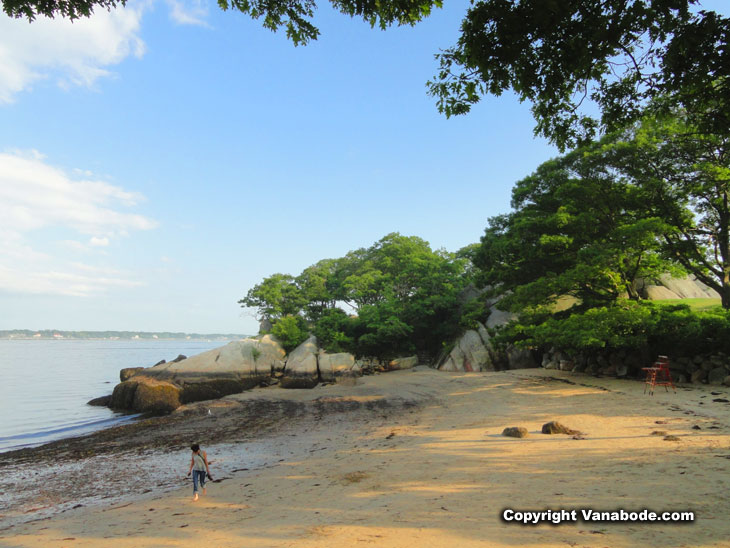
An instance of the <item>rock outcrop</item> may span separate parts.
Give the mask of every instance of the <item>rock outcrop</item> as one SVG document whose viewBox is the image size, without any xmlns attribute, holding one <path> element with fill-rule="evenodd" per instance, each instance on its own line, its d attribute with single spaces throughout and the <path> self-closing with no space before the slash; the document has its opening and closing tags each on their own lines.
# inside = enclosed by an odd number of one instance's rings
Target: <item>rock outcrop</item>
<svg viewBox="0 0 730 548">
<path fill-rule="evenodd" d="M 284 358 L 286 352 L 273 337 L 267 335 L 259 339 L 247 339 L 232 342 L 222 347 L 187 358 L 180 356 L 171 362 L 161 363 L 149 368 L 130 368 L 119 373 L 125 379 L 115 388 L 109 407 L 148 413 L 167 413 L 184 403 L 218 398 L 253 387 L 270 378 L 275 364 Z"/>
<path fill-rule="evenodd" d="M 503 325 L 516 318 L 516 314 L 506 311 L 501 310 L 495 305 L 490 306 L 490 313 L 485 324 L 489 329 L 499 326 Z"/>
<path fill-rule="evenodd" d="M 398 358 L 389 361 L 387 365 L 387 370 L 391 371 L 400 370 L 411 369 L 417 365 L 418 365 L 418 356 L 413 356 Z"/>
<path fill-rule="evenodd" d="M 694 298 L 720 298 L 718 293 L 693 277 L 689 276 L 679 278 L 675 278 L 667 274 L 659 276 L 659 284 L 653 284 L 642 282 L 638 282 L 640 294 L 645 298 L 653 300 L 677 299 Z"/>
<path fill-rule="evenodd" d="M 109 404 L 111 408 L 131 410 L 144 413 L 159 414 L 169 413 L 181 405 L 181 394 L 182 390 L 179 385 L 142 376 L 136 376 L 136 378 L 128 380 L 117 385 L 114 390 Z"/>
<path fill-rule="evenodd" d="M 112 395 L 100 396 L 102 397 L 95 398 L 87 402 L 87 405 L 93 406 L 108 407 L 111 401 Z"/>
<path fill-rule="evenodd" d="M 335 382 L 341 379 L 341 378 L 359 376 L 360 372 L 360 368 L 355 362 L 354 355 L 347 353 L 339 353 L 329 354 L 320 350 L 318 358 L 320 380 L 324 382 Z"/>
<path fill-rule="evenodd" d="M 495 354 L 491 343 L 489 334 L 484 325 L 478 323 L 477 330 L 467 330 L 462 337 L 458 339 L 454 347 L 448 355 L 443 359 L 437 368 L 443 371 L 492 371 L 496 370 L 495 363 Z"/>
<path fill-rule="evenodd" d="M 319 381 L 318 366 L 318 349 L 316 337 L 312 336 L 290 353 L 286 363 L 280 383 L 282 388 L 311 388 L 317 385 Z"/>
<path fill-rule="evenodd" d="M 141 371 L 145 369 L 144 367 L 134 367 L 130 368 L 125 368 L 120 370 L 120 382 L 124 382 Z M 164 359 L 163 361 L 155 365 L 160 365 L 161 363 L 165 363 Z"/>
</svg>

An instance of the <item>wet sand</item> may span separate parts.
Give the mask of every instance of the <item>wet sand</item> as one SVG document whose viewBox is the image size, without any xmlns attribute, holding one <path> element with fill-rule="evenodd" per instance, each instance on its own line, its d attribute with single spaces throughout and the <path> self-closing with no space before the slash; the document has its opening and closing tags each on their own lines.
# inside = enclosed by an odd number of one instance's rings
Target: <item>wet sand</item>
<svg viewBox="0 0 730 548">
<path fill-rule="evenodd" d="M 642 383 L 543 370 L 524 370 L 494 373 L 448 374 L 420 369 L 362 378 L 356 386 L 326 386 L 308 390 L 264 389 L 192 406 L 172 416 L 62 444 L 1 459 L 0 472 L 7 478 L 26 473 L 26 480 L 2 481 L 14 504 L 2 507 L 0 546 L 231 546 L 419 546 L 611 546 L 728 546 L 730 505 L 730 403 L 712 401 L 730 398 L 730 388 L 691 385 L 645 397 Z M 564 509 L 694 511 L 694 523 L 574 522 L 525 526 L 501 520 L 504 508 L 520 510 Z M 216 480 L 199 502 L 192 502 L 189 481 L 185 483 L 189 439 L 197 436 L 211 455 Z M 75 484 L 60 472 L 35 482 L 31 477 L 49 466 L 75 465 L 99 476 L 66 492 L 62 483 Z M 541 424 L 554 419 L 584 433 L 578 436 L 540 434 Z M 143 481 L 127 481 L 146 460 L 163 463 Z M 60 489 L 43 509 L 33 509 L 33 497 L 42 497 L 41 486 L 51 493 L 54 483 Z M 524 426 L 530 433 L 526 439 L 505 438 L 500 434 L 506 426 Z M 57 513 L 59 502 L 71 509 L 44 519 L 44 513 Z"/>
</svg>

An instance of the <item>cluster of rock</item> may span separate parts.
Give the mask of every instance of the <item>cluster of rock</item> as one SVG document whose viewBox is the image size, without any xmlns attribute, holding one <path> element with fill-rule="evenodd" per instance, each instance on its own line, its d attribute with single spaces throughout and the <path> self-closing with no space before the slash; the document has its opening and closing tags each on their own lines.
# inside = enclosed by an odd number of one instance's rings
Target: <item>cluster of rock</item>
<svg viewBox="0 0 730 548">
<path fill-rule="evenodd" d="M 510 369 L 534 368 L 539 366 L 531 350 L 514 347 L 509 347 L 503 352 L 496 351 L 491 341 L 491 337 L 486 326 L 481 323 L 477 322 L 477 328 L 465 332 L 455 343 L 453 348 L 438 361 L 437 368 L 442 371 L 496 371 Z"/>
<path fill-rule="evenodd" d="M 674 376 L 676 376 L 679 382 L 707 383 L 714 385 L 721 385 L 730 386 L 730 357 L 723 353 L 718 353 L 711 355 L 699 355 L 692 358 L 682 357 L 676 359 L 670 362 L 670 370 Z"/>
<path fill-rule="evenodd" d="M 417 364 L 417 357 L 401 358 L 384 363 L 372 359 L 356 361 L 349 353 L 328 353 L 318 347 L 316 338 L 312 336 L 288 355 L 276 339 L 269 334 L 260 337 L 244 339 L 188 358 L 181 356 L 171 362 L 161 362 L 151 367 L 126 368 L 120 371 L 120 381 L 106 404 L 112 408 L 159 414 L 168 413 L 185 403 L 218 398 L 258 386 L 278 384 L 283 388 L 311 388 L 320 383 L 339 382 L 373 372 L 410 368 Z"/>
<path fill-rule="evenodd" d="M 550 435 L 559 434 L 564 434 L 573 436 L 577 439 L 583 439 L 583 433 L 568 427 L 557 421 L 551 421 L 542 425 L 541 433 Z M 503 430 L 502 435 L 508 437 L 523 438 L 528 437 L 529 433 L 525 427 L 517 426 L 519 427 L 508 427 Z"/>
<path fill-rule="evenodd" d="M 601 354 L 571 356 L 555 348 L 543 354 L 541 366 L 547 369 L 552 369 L 575 372 L 581 372 L 593 375 L 642 378 L 646 375 L 641 368 L 652 365 L 654 357 L 650 356 L 647 351 L 628 351 L 624 350 Z M 688 382 L 730 386 L 730 357 L 723 353 L 717 353 L 685 357 L 671 358 L 669 367 L 673 380 L 680 383 Z"/>
</svg>

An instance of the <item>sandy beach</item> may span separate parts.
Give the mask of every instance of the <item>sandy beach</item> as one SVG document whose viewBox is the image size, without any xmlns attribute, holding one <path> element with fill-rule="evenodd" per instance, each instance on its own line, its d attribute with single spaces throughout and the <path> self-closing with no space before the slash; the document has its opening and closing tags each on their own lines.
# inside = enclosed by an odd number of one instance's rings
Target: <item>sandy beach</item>
<svg viewBox="0 0 730 548">
<path fill-rule="evenodd" d="M 1 547 L 134 547 L 143 546 L 290 547 L 339 546 L 432 547 L 457 546 L 533 547 L 730 546 L 730 402 L 730 388 L 693 385 L 678 387 L 677 393 L 659 391 L 652 397 L 642 394 L 643 383 L 538 369 L 491 373 L 448 374 L 422 368 L 361 378 L 355 386 L 328 385 L 310 390 L 259 389 L 213 402 L 198 403 L 164 418 L 30 451 L 2 455 L 3 493 Z M 501 519 L 505 507 L 521 511 L 555 509 L 693 511 L 694 523 L 591 522 L 582 521 L 524 526 Z M 184 478 L 189 453 L 184 446 L 195 436 L 209 452 L 216 481 L 199 502 L 192 502 L 190 481 Z M 577 436 L 540 434 L 541 425 L 555 419 L 583 434 Z M 524 426 L 530 434 L 521 440 L 500 435 L 507 426 Z"/>
</svg>

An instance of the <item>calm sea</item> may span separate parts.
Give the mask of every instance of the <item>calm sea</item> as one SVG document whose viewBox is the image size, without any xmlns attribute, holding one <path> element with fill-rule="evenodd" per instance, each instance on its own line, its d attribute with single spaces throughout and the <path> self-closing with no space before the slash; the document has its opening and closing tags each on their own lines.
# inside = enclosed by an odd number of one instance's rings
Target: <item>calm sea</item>
<svg viewBox="0 0 730 548">
<path fill-rule="evenodd" d="M 0 452 L 12 449 L 37 445 L 62 438 L 73 437 L 130 420 L 132 416 L 117 414 L 106 408 L 85 405 L 90 399 L 109 394 L 119 381 L 119 370 L 126 367 L 150 366 L 164 359 L 169 361 L 181 354 L 190 356 L 224 345 L 226 341 L 121 341 L 99 340 L 0 340 L 0 445 Z"/>
</svg>

